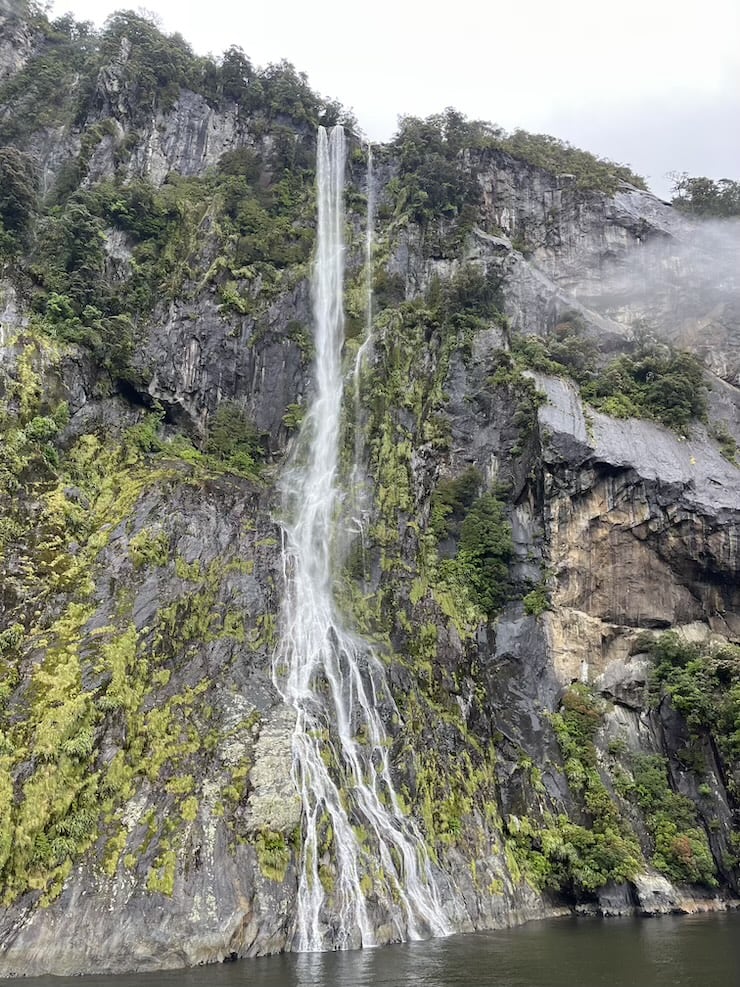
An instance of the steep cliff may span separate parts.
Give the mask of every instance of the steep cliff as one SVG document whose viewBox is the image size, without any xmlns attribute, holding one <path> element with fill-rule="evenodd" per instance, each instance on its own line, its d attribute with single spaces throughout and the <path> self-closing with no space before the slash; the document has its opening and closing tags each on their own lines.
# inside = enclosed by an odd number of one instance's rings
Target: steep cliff
<svg viewBox="0 0 740 987">
<path fill-rule="evenodd" d="M 678 214 L 637 185 L 635 176 L 572 149 L 473 125 L 451 112 L 430 121 L 406 120 L 394 144 L 378 149 L 369 189 L 366 150 L 355 139 L 347 162 L 347 375 L 366 332 L 364 245 L 368 193 L 375 204 L 372 336 L 356 385 L 345 391 L 343 555 L 334 592 L 350 623 L 378 647 L 395 705 L 384 710 L 396 791 L 421 829 L 451 928 L 493 927 L 576 907 L 612 913 L 722 907 L 738 891 L 740 840 L 740 619 L 738 612 L 740 477 L 733 455 L 738 435 L 736 241 Z M 302 809 L 291 773 L 294 718 L 271 680 L 284 580 L 277 485 L 314 386 L 309 267 L 315 232 L 314 139 L 316 125 L 343 120 L 340 106 L 321 100 L 287 64 L 258 70 L 235 48 L 217 66 L 133 15 L 118 15 L 99 36 L 65 17 L 53 23 L 21 4 L 0 7 L 0 131 L 2 290 L 0 325 L 0 547 L 0 975 L 153 969 L 276 952 L 294 945 Z M 330 928 L 335 862 L 331 828 L 323 825 L 321 869 Z M 366 901 L 380 943 L 395 936 L 370 873 Z M 728 274 L 714 285 L 717 235 Z"/>
</svg>

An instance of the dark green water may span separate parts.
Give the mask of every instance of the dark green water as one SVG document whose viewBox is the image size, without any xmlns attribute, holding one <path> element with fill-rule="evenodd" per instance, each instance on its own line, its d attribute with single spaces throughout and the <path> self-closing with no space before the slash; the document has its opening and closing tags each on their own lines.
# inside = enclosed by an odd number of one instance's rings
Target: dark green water
<svg viewBox="0 0 740 987">
<path fill-rule="evenodd" d="M 740 913 L 700 916 L 626 920 L 567 919 L 533 923 L 513 930 L 478 934 L 354 952 L 280 956 L 191 970 L 134 976 L 32 979 L 20 981 L 26 987 L 201 987 L 375 987 L 595 987 L 740 987 Z M 0 980 L 0 984 L 20 986 L 18 981 Z"/>
</svg>

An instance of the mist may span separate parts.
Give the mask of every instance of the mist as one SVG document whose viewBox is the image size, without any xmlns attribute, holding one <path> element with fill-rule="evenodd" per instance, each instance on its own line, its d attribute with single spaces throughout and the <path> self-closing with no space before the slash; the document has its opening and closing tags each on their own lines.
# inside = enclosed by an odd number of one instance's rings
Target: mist
<svg viewBox="0 0 740 987">
<path fill-rule="evenodd" d="M 574 294 L 585 307 L 607 318 L 654 334 L 679 347 L 688 349 L 697 354 L 715 374 L 736 385 L 740 383 L 740 220 L 694 220 L 666 210 L 666 228 L 662 231 L 648 228 L 633 248 L 604 263 L 598 279 L 585 280 L 575 286 Z"/>
</svg>

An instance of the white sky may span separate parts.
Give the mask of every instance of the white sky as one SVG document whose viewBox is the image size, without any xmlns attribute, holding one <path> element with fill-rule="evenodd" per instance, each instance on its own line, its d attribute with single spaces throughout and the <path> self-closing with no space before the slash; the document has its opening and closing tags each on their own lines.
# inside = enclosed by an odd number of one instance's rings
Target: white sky
<svg viewBox="0 0 740 987">
<path fill-rule="evenodd" d="M 452 105 L 470 117 L 554 135 L 634 168 L 662 195 L 670 188 L 664 174 L 672 170 L 713 177 L 740 178 L 740 2 L 733 0 L 537 0 L 452 0 L 441 7 L 432 0 L 374 0 L 362 7 L 343 0 L 261 0 L 248 6 L 224 0 L 196 0 L 186 5 L 173 0 L 148 0 L 145 9 L 156 15 L 164 32 L 179 31 L 197 52 L 218 55 L 231 44 L 240 45 L 256 66 L 286 58 L 307 75 L 313 88 L 353 109 L 361 127 L 371 139 L 386 140 L 394 133 L 398 114 L 430 115 Z M 70 10 L 79 18 L 101 24 L 111 11 L 135 5 L 107 0 L 53 0 L 54 15 Z"/>
</svg>

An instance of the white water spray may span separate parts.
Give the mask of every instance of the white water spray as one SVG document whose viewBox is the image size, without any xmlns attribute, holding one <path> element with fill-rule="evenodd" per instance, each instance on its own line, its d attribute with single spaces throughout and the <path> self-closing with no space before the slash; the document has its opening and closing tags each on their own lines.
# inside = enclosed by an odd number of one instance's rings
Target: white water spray
<svg viewBox="0 0 740 987">
<path fill-rule="evenodd" d="M 280 643 L 274 659 L 273 678 L 285 701 L 296 710 L 293 775 L 302 801 L 305 832 L 298 891 L 295 943 L 300 951 L 374 944 L 374 927 L 390 923 L 398 939 L 448 934 L 422 837 L 412 819 L 404 815 L 390 777 L 387 738 L 379 710 L 395 712 L 381 663 L 369 644 L 346 629 L 336 609 L 332 588 L 333 545 L 339 505 L 337 471 L 343 384 L 341 362 L 343 338 L 344 213 L 343 209 L 345 142 L 342 127 L 334 127 L 329 138 L 323 127 L 319 129 L 317 161 L 318 237 L 313 277 L 316 360 L 316 393 L 302 429 L 296 461 L 283 480 L 285 592 Z M 373 901 L 371 915 L 366 898 Z"/>
</svg>

